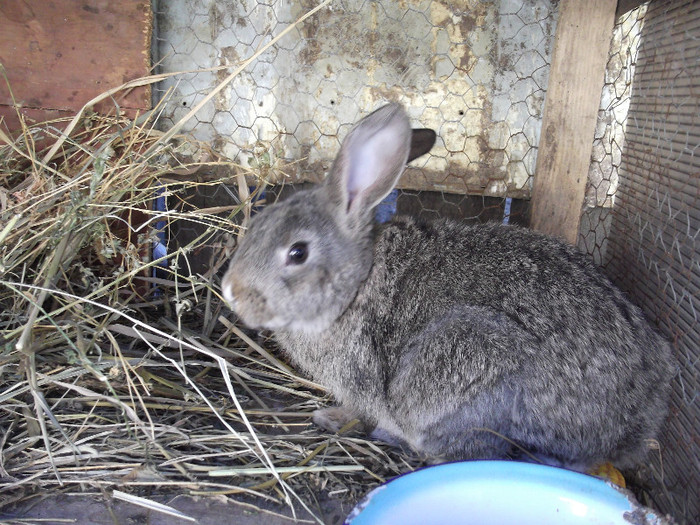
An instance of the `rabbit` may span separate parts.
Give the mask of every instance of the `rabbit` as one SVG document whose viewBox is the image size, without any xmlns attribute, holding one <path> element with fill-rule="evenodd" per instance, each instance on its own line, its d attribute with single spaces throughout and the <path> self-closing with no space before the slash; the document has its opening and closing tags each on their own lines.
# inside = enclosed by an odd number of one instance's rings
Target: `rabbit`
<svg viewBox="0 0 700 525">
<path fill-rule="evenodd" d="M 648 440 L 655 438 L 667 414 L 670 382 L 675 370 L 670 345 L 648 325 L 639 309 L 605 278 L 585 255 L 561 241 L 521 227 L 498 224 L 467 225 L 453 220 L 420 221 L 411 217 L 396 217 L 384 225 L 373 224 L 373 209 L 394 188 L 408 161 L 430 149 L 436 137 L 423 131 L 414 134 L 403 106 L 393 103 L 376 110 L 354 126 L 345 139 L 324 182 L 267 208 L 253 218 L 222 279 L 222 294 L 239 318 L 251 328 L 270 330 L 293 363 L 330 391 L 340 405 L 314 411 L 313 422 L 334 432 L 357 417 L 381 440 L 409 448 L 432 464 L 452 460 L 532 457 L 576 470 L 587 470 L 609 460 L 620 468 L 630 467 L 644 459 Z"/>
</svg>

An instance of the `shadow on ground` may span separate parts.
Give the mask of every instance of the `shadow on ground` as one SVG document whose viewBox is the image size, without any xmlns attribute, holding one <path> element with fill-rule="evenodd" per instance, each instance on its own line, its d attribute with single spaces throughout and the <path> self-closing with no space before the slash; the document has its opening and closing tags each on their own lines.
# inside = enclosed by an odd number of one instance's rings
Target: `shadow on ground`
<svg viewBox="0 0 700 525">
<path fill-rule="evenodd" d="M 0 525 L 30 524 L 53 525 L 186 525 L 194 523 L 201 525 L 291 525 L 297 523 L 321 523 L 328 525 L 342 524 L 345 517 L 353 507 L 350 503 L 334 499 L 325 499 L 312 508 L 319 520 L 315 519 L 299 505 L 296 506 L 296 519 L 292 515 L 292 511 L 288 506 L 265 503 L 248 504 L 217 497 L 198 498 L 187 496 L 178 496 L 161 502 L 196 520 L 191 521 L 161 513 L 126 502 L 116 501 L 106 497 L 59 495 L 39 498 L 23 507 L 10 512 L 0 512 Z"/>
</svg>

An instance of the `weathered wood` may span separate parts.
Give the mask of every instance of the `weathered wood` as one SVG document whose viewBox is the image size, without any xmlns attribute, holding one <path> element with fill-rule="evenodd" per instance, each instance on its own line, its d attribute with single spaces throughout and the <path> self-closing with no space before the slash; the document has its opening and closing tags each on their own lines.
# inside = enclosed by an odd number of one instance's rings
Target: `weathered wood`
<svg viewBox="0 0 700 525">
<path fill-rule="evenodd" d="M 150 69 L 150 47 L 152 14 L 149 0 L 121 0 L 117 2 L 107 2 L 103 0 L 63 0 L 59 2 L 47 2 L 43 0 L 5 0 L 0 3 L 0 62 L 4 67 L 15 98 L 27 116 L 41 119 L 45 109 L 46 119 L 65 114 L 72 114 L 97 95 L 132 79 L 147 75 Z M 150 109 L 150 88 L 144 87 L 133 90 L 116 101 L 122 110 Z M 5 125 L 12 128 L 12 122 L 17 120 L 11 97 L 3 78 L 0 82 L 0 114 L 7 118 Z"/>
<path fill-rule="evenodd" d="M 617 2 L 613 0 L 561 0 L 560 11 L 551 66 L 533 187 L 531 224 L 533 228 L 575 243 L 578 236 L 581 211 L 589 167 L 593 140 Z"/>
</svg>

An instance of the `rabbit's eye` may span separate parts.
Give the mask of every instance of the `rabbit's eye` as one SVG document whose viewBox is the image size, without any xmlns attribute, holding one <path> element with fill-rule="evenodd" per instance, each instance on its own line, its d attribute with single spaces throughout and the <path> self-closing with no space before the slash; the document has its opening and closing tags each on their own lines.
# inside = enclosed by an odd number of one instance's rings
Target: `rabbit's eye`
<svg viewBox="0 0 700 525">
<path fill-rule="evenodd" d="M 288 264 L 293 264 L 298 265 L 304 263 L 308 256 L 308 247 L 307 243 L 303 242 L 299 242 L 292 245 L 289 251 L 287 256 L 287 260 Z"/>
</svg>

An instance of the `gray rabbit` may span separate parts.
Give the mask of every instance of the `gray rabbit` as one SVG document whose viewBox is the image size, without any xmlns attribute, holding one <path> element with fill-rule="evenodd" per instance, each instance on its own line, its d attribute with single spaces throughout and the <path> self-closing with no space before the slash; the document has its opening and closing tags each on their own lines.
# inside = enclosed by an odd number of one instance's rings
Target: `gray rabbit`
<svg viewBox="0 0 700 525">
<path fill-rule="evenodd" d="M 293 361 L 332 393 L 341 406 L 315 411 L 314 422 L 333 431 L 357 416 L 374 430 L 373 435 L 389 442 L 409 446 L 432 462 L 455 459 L 512 457 L 522 450 L 551 463 L 582 470 L 608 460 L 625 469 L 641 460 L 665 419 L 673 370 L 670 346 L 647 324 L 642 315 L 586 258 L 568 245 L 529 230 L 500 224 L 468 225 L 446 220 L 425 223 L 403 216 L 381 226 L 373 225 L 373 209 L 395 186 L 407 161 L 429 150 L 435 137 L 416 139 L 402 106 L 390 103 L 364 118 L 348 134 L 324 183 L 271 206 L 253 218 L 222 282 L 223 295 L 248 326 L 270 330 Z"/>
</svg>

